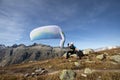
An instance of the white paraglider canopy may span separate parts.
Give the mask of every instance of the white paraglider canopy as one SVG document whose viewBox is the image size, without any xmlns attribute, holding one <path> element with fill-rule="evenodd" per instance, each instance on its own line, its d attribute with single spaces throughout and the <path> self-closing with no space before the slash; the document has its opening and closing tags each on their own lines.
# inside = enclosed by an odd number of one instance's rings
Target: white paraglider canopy
<svg viewBox="0 0 120 80">
<path fill-rule="evenodd" d="M 42 26 L 34 29 L 30 32 L 30 38 L 33 42 L 35 40 L 48 39 L 61 39 L 60 43 L 60 47 L 63 48 L 64 47 L 65 37 L 64 33 L 63 32 L 59 26 L 55 25 L 50 25 L 46 26 Z"/>
</svg>

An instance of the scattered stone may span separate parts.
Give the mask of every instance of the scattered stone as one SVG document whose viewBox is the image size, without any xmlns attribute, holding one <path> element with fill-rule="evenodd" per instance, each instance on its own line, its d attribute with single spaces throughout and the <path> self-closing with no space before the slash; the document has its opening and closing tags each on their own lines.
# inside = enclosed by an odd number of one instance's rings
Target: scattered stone
<svg viewBox="0 0 120 80">
<path fill-rule="evenodd" d="M 80 65 L 80 63 L 78 62 L 74 62 L 74 65 L 77 67 L 81 66 Z"/>
<path fill-rule="evenodd" d="M 69 62 L 72 62 L 72 60 L 69 60 Z"/>
<path fill-rule="evenodd" d="M 28 76 L 35 77 L 33 76 L 43 75 L 49 72 L 43 68 L 39 68 L 35 70 L 35 71 L 30 74 L 31 73 L 27 73 L 23 76 L 26 77 L 30 77 Z"/>
<path fill-rule="evenodd" d="M 72 70 L 63 70 L 60 75 L 60 77 L 59 75 L 60 80 L 74 80 L 76 76 L 76 73 Z"/>
<path fill-rule="evenodd" d="M 87 74 L 91 74 L 93 71 L 89 68 L 85 68 L 84 73 Z"/>
<path fill-rule="evenodd" d="M 106 59 L 106 54 L 100 54 L 102 55 L 97 55 L 96 58 L 100 60 L 102 60 Z"/>
<path fill-rule="evenodd" d="M 118 63 L 120 63 L 120 55 L 113 55 L 115 56 L 111 56 L 110 59 Z"/>
<path fill-rule="evenodd" d="M 99 77 L 95 80 L 102 80 L 101 77 L 102 76 L 97 76 Z"/>
<path fill-rule="evenodd" d="M 83 54 L 86 55 L 88 55 L 94 52 L 94 50 L 89 48 L 90 49 L 87 49 L 83 50 Z"/>
<path fill-rule="evenodd" d="M 48 71 L 43 68 L 38 68 L 40 69 L 36 69 L 35 72 L 36 73 L 40 75 L 46 74 Z"/>
<path fill-rule="evenodd" d="M 31 74 L 27 73 L 23 76 L 25 77 L 29 77 L 30 75 Z"/>
<path fill-rule="evenodd" d="M 41 72 L 41 71 L 46 69 L 43 68 L 39 68 L 34 71 L 36 72 Z"/>
<path fill-rule="evenodd" d="M 82 73 L 81 72 L 81 76 L 86 77 L 87 77 L 87 75 Z"/>
<path fill-rule="evenodd" d="M 101 78 L 101 76 L 97 77 L 100 78 Z"/>
<path fill-rule="evenodd" d="M 52 68 L 52 65 L 50 65 L 49 68 Z"/>
<path fill-rule="evenodd" d="M 45 70 L 43 70 L 38 74 L 42 75 L 47 73 L 49 71 Z"/>
<path fill-rule="evenodd" d="M 69 53 L 70 57 L 75 58 L 79 57 L 76 55 L 78 54 L 72 54 L 71 56 L 71 53 Z M 65 59 L 67 55 L 67 54 L 66 52 L 63 56 Z"/>
<path fill-rule="evenodd" d="M 33 73 L 32 71 L 31 76 L 34 77 L 35 75 L 34 71 Z"/>
<path fill-rule="evenodd" d="M 29 63 L 32 63 L 34 61 L 29 61 Z"/>
<path fill-rule="evenodd" d="M 106 71 L 106 68 L 102 68 L 105 69 Z"/>
</svg>

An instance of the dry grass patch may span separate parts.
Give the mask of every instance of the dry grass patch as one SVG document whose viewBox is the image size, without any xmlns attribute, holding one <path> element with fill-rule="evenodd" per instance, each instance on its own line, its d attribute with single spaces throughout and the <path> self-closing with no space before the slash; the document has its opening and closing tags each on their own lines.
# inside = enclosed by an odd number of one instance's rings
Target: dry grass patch
<svg viewBox="0 0 120 80">
<path fill-rule="evenodd" d="M 94 73 L 87 75 L 87 77 L 80 76 L 82 75 L 79 73 L 77 74 L 76 79 L 77 80 L 120 80 L 120 72 L 94 72 Z"/>
<path fill-rule="evenodd" d="M 0 80 L 28 80 L 22 76 L 19 75 L 15 76 L 17 75 L 13 75 L 3 74 L 5 75 L 0 75 Z"/>
</svg>

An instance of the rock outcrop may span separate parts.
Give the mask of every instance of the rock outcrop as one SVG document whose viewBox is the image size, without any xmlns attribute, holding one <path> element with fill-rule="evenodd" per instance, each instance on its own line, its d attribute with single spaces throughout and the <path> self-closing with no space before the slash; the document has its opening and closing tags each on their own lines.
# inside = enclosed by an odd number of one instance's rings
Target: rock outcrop
<svg viewBox="0 0 120 80">
<path fill-rule="evenodd" d="M 83 52 L 84 55 L 88 55 L 95 52 L 93 51 L 95 50 L 88 48 L 90 49 L 84 49 Z"/>
<path fill-rule="evenodd" d="M 118 63 L 120 63 L 120 55 L 114 55 L 110 57 L 110 59 Z"/>
<path fill-rule="evenodd" d="M 75 58 L 79 57 L 76 55 L 78 54 L 71 54 L 70 57 Z M 67 53 L 66 52 L 63 56 L 65 59 L 67 57 Z M 69 52 L 69 54 L 70 54 L 70 53 Z"/>
<path fill-rule="evenodd" d="M 108 55 L 104 54 L 99 54 L 101 55 L 97 55 L 96 58 L 100 60 L 102 60 L 106 59 L 106 56 Z"/>
</svg>

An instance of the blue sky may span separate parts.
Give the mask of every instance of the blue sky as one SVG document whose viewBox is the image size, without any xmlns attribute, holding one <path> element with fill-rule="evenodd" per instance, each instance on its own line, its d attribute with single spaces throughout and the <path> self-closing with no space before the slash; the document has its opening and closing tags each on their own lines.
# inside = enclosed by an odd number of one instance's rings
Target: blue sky
<svg viewBox="0 0 120 80">
<path fill-rule="evenodd" d="M 53 46 L 58 46 L 60 40 L 53 39 L 49 40 L 40 40 L 32 42 L 30 41 L 29 34 L 32 29 L 42 26 L 51 25 L 57 25 L 61 27 L 64 32 L 66 36 L 66 38 L 65 47 L 68 42 L 74 42 L 75 46 L 81 49 L 88 48 L 97 48 L 107 46 L 118 45 L 119 47 L 120 43 L 120 0 L 0 0 L 0 44 L 11 45 L 16 44 L 20 44 L 22 43 L 28 45 L 33 44 L 34 42 L 43 44 L 47 44 Z"/>
</svg>

